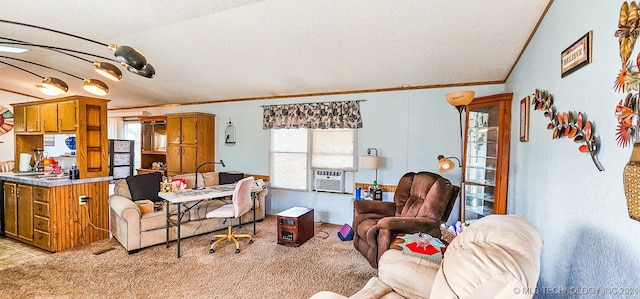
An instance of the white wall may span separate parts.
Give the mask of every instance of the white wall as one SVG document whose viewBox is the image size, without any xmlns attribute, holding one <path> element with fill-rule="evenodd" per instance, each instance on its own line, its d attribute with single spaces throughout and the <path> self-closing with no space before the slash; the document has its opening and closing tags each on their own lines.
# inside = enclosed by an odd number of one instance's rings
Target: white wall
<svg viewBox="0 0 640 299">
<path fill-rule="evenodd" d="M 605 170 L 599 173 L 589 155 L 578 151 L 579 145 L 568 139 L 552 140 L 550 131 L 545 128 L 549 120 L 539 111 L 531 110 L 530 127 L 530 142 L 519 142 L 517 133 L 512 136 L 508 205 L 508 212 L 521 215 L 533 222 L 541 230 L 544 240 L 542 259 L 542 271 L 539 286 L 550 288 L 601 288 L 628 287 L 637 288 L 640 284 L 640 241 L 637 237 L 640 231 L 640 222 L 629 219 L 623 188 L 622 171 L 630 156 L 631 148 L 619 148 L 615 141 L 616 118 L 614 114 L 615 106 L 624 95 L 613 92 L 613 83 L 621 64 L 618 52 L 618 41 L 614 34 L 617 28 L 619 8 L 623 1 L 588 1 L 566 0 L 555 1 L 506 85 L 506 89 L 514 92 L 512 132 L 518 132 L 519 100 L 534 92 L 536 88 L 545 89 L 553 94 L 558 111 L 584 111 L 590 120 L 594 121 L 597 128 L 595 132 L 601 139 L 601 149 L 598 156 Z M 560 53 L 590 30 L 593 30 L 593 62 L 564 78 L 560 77 Z M 547 294 L 540 293 L 537 297 L 552 298 L 582 297 L 551 291 Z M 623 296 L 605 296 L 602 288 L 599 294 L 588 298 L 623 298 Z M 631 57 L 634 62 L 639 44 Z"/>
<path fill-rule="evenodd" d="M 378 154 L 382 158 L 381 167 L 378 171 L 378 183 L 395 185 L 403 174 L 410 171 L 428 171 L 437 172 L 437 154 L 460 156 L 459 123 L 458 112 L 446 102 L 444 94 L 457 89 L 431 89 L 343 95 L 240 102 L 146 109 L 153 115 L 160 115 L 169 113 L 198 111 L 216 114 L 216 159 L 223 159 L 228 166 L 224 169 L 217 165 L 217 170 L 234 170 L 257 174 L 269 174 L 269 162 L 270 132 L 262 129 L 262 105 L 271 104 L 350 100 L 367 100 L 361 103 L 361 110 L 363 117 L 363 128 L 358 130 L 358 154 L 365 154 L 368 147 L 378 148 Z M 269 214 L 275 214 L 294 206 L 306 206 L 315 208 L 317 221 L 339 224 L 351 223 L 353 217 L 352 194 L 340 194 L 305 192 L 271 189 L 266 207 Z M 221 139 L 230 117 L 236 128 L 236 146 L 226 147 Z M 471 86 L 479 96 L 504 92 L 504 85 Z M 355 174 L 355 182 L 372 183 L 376 175 L 374 170 L 361 170 Z M 458 169 L 444 175 L 455 184 L 460 184 L 460 172 Z M 121 115 L 127 111 L 117 111 Z"/>
</svg>

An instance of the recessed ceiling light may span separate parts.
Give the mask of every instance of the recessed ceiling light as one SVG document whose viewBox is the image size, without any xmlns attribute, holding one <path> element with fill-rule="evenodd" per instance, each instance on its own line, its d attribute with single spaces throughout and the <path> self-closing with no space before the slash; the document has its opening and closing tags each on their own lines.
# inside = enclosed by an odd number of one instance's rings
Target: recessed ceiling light
<svg viewBox="0 0 640 299">
<path fill-rule="evenodd" d="M 28 51 L 28 49 L 14 47 L 0 46 L 0 52 L 15 53 L 22 53 Z"/>
</svg>

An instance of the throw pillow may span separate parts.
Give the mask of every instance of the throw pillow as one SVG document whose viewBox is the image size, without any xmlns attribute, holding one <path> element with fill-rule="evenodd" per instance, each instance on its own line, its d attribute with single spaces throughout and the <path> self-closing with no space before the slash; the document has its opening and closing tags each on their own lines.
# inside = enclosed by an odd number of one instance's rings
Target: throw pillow
<svg viewBox="0 0 640 299">
<path fill-rule="evenodd" d="M 160 191 L 160 184 L 162 180 L 162 173 L 158 172 L 153 172 L 155 173 L 150 173 L 132 176 L 127 177 L 126 179 L 133 201 L 140 200 L 148 199 L 154 202 L 159 202 L 164 201 L 157 195 Z"/>
<path fill-rule="evenodd" d="M 244 178 L 244 173 L 234 172 L 220 172 L 219 175 L 219 183 L 220 185 L 229 184 L 233 184 Z"/>
</svg>

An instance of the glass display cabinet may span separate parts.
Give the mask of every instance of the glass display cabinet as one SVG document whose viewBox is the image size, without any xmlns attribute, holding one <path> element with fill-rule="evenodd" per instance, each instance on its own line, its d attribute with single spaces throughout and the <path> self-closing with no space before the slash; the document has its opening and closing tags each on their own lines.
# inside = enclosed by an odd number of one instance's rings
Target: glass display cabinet
<svg viewBox="0 0 640 299">
<path fill-rule="evenodd" d="M 466 132 L 464 146 L 463 173 L 464 196 L 465 202 L 464 209 L 461 209 L 461 218 L 465 221 L 472 221 L 493 214 L 506 214 L 507 183 L 508 179 L 511 112 L 512 93 L 506 93 L 476 98 L 466 107 Z"/>
</svg>

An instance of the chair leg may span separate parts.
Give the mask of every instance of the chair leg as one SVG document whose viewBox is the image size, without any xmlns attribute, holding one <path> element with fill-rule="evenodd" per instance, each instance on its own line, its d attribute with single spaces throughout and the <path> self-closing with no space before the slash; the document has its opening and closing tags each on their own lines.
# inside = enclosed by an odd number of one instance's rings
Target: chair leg
<svg viewBox="0 0 640 299">
<path fill-rule="evenodd" d="M 238 242 L 237 238 L 249 238 L 249 244 L 253 243 L 252 235 L 246 234 L 234 234 L 232 230 L 232 226 L 230 225 L 229 224 L 227 234 L 223 235 L 214 235 L 212 240 L 210 242 L 211 246 L 210 247 L 209 253 L 213 253 L 215 252 L 214 247 L 221 242 L 227 240 L 231 241 L 235 244 L 236 248 L 236 253 L 240 252 L 239 242 Z"/>
</svg>

